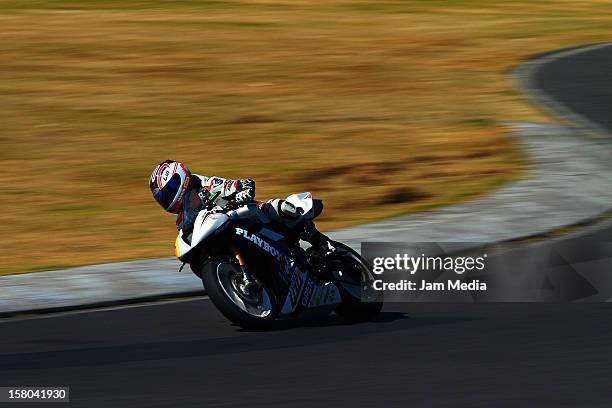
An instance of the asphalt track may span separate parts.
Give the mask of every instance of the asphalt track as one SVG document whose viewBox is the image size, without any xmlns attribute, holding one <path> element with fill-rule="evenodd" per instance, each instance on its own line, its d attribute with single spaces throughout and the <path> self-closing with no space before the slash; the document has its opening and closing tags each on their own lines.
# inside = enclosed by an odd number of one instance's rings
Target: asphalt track
<svg viewBox="0 0 612 408">
<path fill-rule="evenodd" d="M 607 131 L 612 130 L 612 69 L 612 44 L 603 44 L 588 51 L 572 54 L 566 57 L 550 61 L 541 67 L 534 75 L 532 84 L 553 99 L 570 109 L 572 113 L 577 113 Z"/>
<path fill-rule="evenodd" d="M 200 299 L 184 302 L 1 323 L 0 383 L 8 385 L 41 384 L 71 386 L 71 405 L 87 407 L 286 407 L 343 406 L 361 407 L 384 406 L 452 407 L 501 406 L 609 407 L 612 389 L 611 304 L 405 304 L 388 306 L 377 322 L 347 326 L 331 317 L 288 323 L 275 332 L 248 333 L 231 326 L 217 314 L 209 300 Z"/>
<path fill-rule="evenodd" d="M 96 407 L 267 407 L 360 406 L 491 407 L 543 406 L 560 407 L 610 407 L 612 400 L 612 304 L 599 303 L 387 304 L 377 322 L 350 326 L 334 317 L 312 316 L 303 320 L 282 322 L 275 331 L 263 333 L 246 332 L 228 324 L 205 297 L 191 300 L 0 321 L 0 386 L 65 385 L 71 386 L 71 406 Z M 612 47 L 553 61 L 540 69 L 533 78 L 537 87 L 602 126 L 612 126 L 604 111 L 612 105 L 612 83 L 607 80 L 612 69 Z M 612 237 L 612 228 L 606 227 L 579 236 L 576 246 Z"/>
</svg>

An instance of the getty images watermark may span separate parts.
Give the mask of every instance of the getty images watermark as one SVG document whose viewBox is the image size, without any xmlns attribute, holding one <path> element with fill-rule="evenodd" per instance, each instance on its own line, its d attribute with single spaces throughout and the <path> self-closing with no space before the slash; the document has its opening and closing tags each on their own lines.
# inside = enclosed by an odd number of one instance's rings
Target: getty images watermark
<svg viewBox="0 0 612 408">
<path fill-rule="evenodd" d="M 419 272 L 452 272 L 460 276 L 467 272 L 484 271 L 486 266 L 485 262 L 488 256 L 486 253 L 476 257 L 472 256 L 428 256 L 423 253 L 418 256 L 412 256 L 406 253 L 401 254 L 397 253 L 393 256 L 384 256 L 374 257 L 372 261 L 372 272 L 380 279 L 376 279 L 371 283 L 374 290 L 429 291 L 460 290 L 487 290 L 487 284 L 478 280 L 473 280 L 469 282 L 464 282 L 457 278 L 436 282 L 432 282 L 422 279 L 418 282 L 410 279 L 401 279 L 395 282 L 385 282 L 380 275 L 390 271 L 402 272 L 412 276 Z"/>
<path fill-rule="evenodd" d="M 486 248 L 481 245 L 454 243 L 403 243 L 362 243 L 362 255 L 370 267 L 372 275 L 368 282 L 363 282 L 371 291 L 384 292 L 384 297 L 389 301 L 420 301 L 425 300 L 452 301 L 465 294 L 483 293 L 488 290 L 489 285 L 486 279 L 477 277 L 486 272 L 489 255 Z"/>
<path fill-rule="evenodd" d="M 612 299 L 612 253 L 609 241 L 589 242 L 588 247 L 571 240 L 556 242 L 540 242 L 531 245 L 512 243 L 489 244 L 473 242 L 454 243 L 442 242 L 412 243 L 362 242 L 361 254 L 372 272 L 367 281 L 361 282 L 368 290 L 362 300 L 373 298 L 372 293 L 382 294 L 387 302 L 417 301 L 422 302 L 563 302 L 579 301 L 585 302 L 606 302 Z"/>
</svg>

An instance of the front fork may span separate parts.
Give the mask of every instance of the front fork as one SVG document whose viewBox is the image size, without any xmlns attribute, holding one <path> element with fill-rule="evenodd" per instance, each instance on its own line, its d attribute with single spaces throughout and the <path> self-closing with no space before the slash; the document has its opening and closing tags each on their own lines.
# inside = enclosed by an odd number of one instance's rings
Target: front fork
<svg viewBox="0 0 612 408">
<path fill-rule="evenodd" d="M 239 282 L 237 282 L 239 290 L 246 295 L 250 295 L 253 290 L 259 289 L 260 285 L 256 278 L 251 275 L 242 256 L 236 251 L 234 255 L 240 266 L 242 274 Z"/>
</svg>

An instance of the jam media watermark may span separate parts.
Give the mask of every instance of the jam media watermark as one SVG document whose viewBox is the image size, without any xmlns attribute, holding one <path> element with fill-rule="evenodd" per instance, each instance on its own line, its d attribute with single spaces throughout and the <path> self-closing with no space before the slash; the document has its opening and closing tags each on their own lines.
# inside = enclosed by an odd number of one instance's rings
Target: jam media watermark
<svg viewBox="0 0 612 408">
<path fill-rule="evenodd" d="M 372 262 L 372 270 L 375 275 L 381 275 L 386 271 L 403 271 L 412 275 L 420 271 L 451 271 L 458 275 L 473 271 L 483 271 L 486 266 L 485 262 L 488 255 L 486 253 L 476 257 L 464 256 L 426 256 L 422 254 L 416 257 L 405 254 L 397 254 L 393 257 L 375 257 Z M 476 291 L 482 291 L 487 290 L 487 284 L 476 280 L 468 282 L 463 282 L 457 278 L 452 278 L 445 281 L 431 282 L 421 279 L 420 285 L 416 282 L 406 279 L 402 279 L 398 282 L 386 282 L 382 279 L 375 279 L 372 284 L 373 290 L 382 291 L 390 290 L 425 291 L 465 290 Z"/>
<path fill-rule="evenodd" d="M 438 245 L 420 243 L 418 246 L 408 249 L 401 253 L 396 251 L 393 255 L 374 256 L 370 259 L 371 269 L 374 275 L 374 279 L 370 284 L 373 289 L 377 291 L 439 292 L 452 291 L 487 291 L 487 283 L 476 280 L 462 281 L 459 276 L 472 272 L 483 272 L 486 267 L 487 254 L 452 255 L 447 253 Z M 434 281 L 426 279 L 425 273 L 429 273 L 429 277 L 438 277 L 442 274 L 448 274 L 447 278 Z"/>
<path fill-rule="evenodd" d="M 471 242 L 423 242 L 407 243 L 367 242 L 362 244 L 362 254 L 372 274 L 361 282 L 372 291 L 383 293 L 386 302 L 499 302 L 551 302 L 582 300 L 599 302 L 612 299 L 612 245 L 608 243 L 591 243 L 586 248 L 582 244 L 546 242 L 533 245 L 521 245 L 509 243 L 493 245 Z"/>
<path fill-rule="evenodd" d="M 423 292 L 428 291 L 443 291 L 447 290 L 468 291 L 487 291 L 487 283 L 476 280 L 468 282 L 463 282 L 457 279 L 453 280 L 449 279 L 445 282 L 428 282 L 423 279 L 420 283 L 420 287 L 416 282 L 408 280 L 401 280 L 398 282 L 384 282 L 381 278 L 372 282 L 372 288 L 377 291 L 419 291 Z"/>
</svg>

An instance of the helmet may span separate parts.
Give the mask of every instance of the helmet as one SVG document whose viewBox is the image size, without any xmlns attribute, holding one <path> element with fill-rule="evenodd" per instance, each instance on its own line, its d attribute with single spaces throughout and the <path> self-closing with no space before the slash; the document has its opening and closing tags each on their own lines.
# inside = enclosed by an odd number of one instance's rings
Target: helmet
<svg viewBox="0 0 612 408">
<path fill-rule="evenodd" d="M 150 188 L 155 199 L 165 210 L 171 213 L 179 213 L 181 209 L 183 197 L 189 185 L 191 174 L 188 168 L 182 163 L 170 160 L 166 160 L 158 165 L 153 171 L 150 178 Z"/>
</svg>

